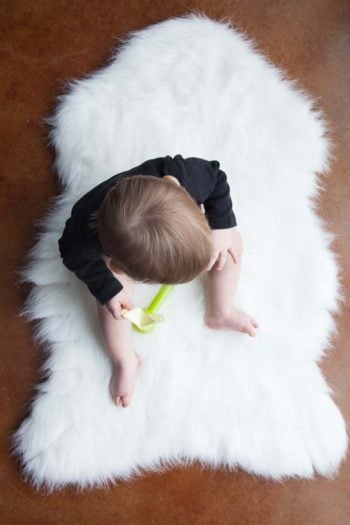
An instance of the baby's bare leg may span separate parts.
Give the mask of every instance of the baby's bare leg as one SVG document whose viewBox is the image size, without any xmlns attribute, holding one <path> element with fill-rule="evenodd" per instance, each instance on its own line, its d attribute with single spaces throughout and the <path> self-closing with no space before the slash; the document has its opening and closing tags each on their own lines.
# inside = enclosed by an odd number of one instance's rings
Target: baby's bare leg
<svg viewBox="0 0 350 525">
<path fill-rule="evenodd" d="M 258 324 L 254 318 L 244 312 L 233 308 L 232 304 L 234 295 L 238 284 L 241 266 L 242 253 L 243 245 L 236 256 L 236 264 L 228 253 L 225 264 L 221 270 L 217 271 L 217 262 L 207 274 L 206 287 L 206 307 L 205 322 L 208 327 L 215 329 L 231 329 L 247 333 L 251 336 L 255 336 L 258 328 Z"/>
<path fill-rule="evenodd" d="M 117 405 L 125 407 L 129 405 L 132 396 L 137 373 L 137 370 L 140 359 L 133 349 L 131 322 L 125 319 L 121 320 L 116 320 L 106 307 L 96 301 L 98 312 L 98 316 L 106 349 L 113 362 L 113 370 L 109 386 L 111 395 Z M 131 300 L 135 285 L 135 282 L 124 274 L 113 272 L 115 276 L 123 285 L 124 292 L 129 300 Z"/>
</svg>

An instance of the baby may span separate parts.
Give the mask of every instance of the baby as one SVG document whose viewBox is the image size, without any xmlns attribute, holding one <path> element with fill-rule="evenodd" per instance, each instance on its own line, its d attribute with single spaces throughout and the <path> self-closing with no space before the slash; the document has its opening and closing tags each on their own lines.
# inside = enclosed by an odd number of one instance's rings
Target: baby
<svg viewBox="0 0 350 525">
<path fill-rule="evenodd" d="M 96 299 L 99 320 L 105 345 L 114 365 L 109 387 L 112 398 L 118 407 L 127 407 L 131 402 L 140 359 L 133 347 L 131 323 L 121 315 L 122 308 L 133 309 L 132 298 L 136 282 L 172 284 L 187 283 L 202 273 L 206 273 L 206 310 L 204 318 L 205 324 L 212 329 L 233 329 L 255 337 L 258 327 L 256 320 L 246 313 L 232 307 L 232 302 L 239 279 L 243 246 L 232 205 L 227 178 L 218 161 L 208 161 L 197 157 L 184 158 L 180 155 L 151 159 L 138 166 L 116 175 L 96 186 L 76 202 L 59 241 L 60 254 L 66 267 L 75 273 L 87 286 Z"/>
</svg>

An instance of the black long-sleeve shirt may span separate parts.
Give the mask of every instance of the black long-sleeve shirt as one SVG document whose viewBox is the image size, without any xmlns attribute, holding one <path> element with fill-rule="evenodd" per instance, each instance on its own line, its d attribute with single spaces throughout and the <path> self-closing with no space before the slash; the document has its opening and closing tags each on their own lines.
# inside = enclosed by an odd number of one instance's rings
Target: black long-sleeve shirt
<svg viewBox="0 0 350 525">
<path fill-rule="evenodd" d="M 187 191 L 199 206 L 203 203 L 205 215 L 211 228 L 216 229 L 230 228 L 236 226 L 236 218 L 232 208 L 229 186 L 225 172 L 219 169 L 220 165 L 217 160 L 209 161 L 197 157 L 184 158 L 179 154 L 174 157 L 168 156 L 151 159 L 129 170 L 115 175 L 96 186 L 80 198 L 74 205 L 71 211 L 71 216 L 66 222 L 63 233 L 58 242 L 60 252 L 64 265 L 86 284 L 88 288 L 102 306 L 123 289 L 123 285 L 115 278 L 102 257 L 103 251 L 97 233 L 88 227 L 92 212 L 97 211 L 109 189 L 123 177 L 139 174 L 162 177 L 166 175 L 173 175 Z"/>
</svg>

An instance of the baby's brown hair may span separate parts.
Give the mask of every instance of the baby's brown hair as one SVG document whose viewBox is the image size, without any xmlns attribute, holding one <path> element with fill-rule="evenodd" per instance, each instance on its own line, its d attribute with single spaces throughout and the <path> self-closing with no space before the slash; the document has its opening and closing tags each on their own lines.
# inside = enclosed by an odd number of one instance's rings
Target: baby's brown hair
<svg viewBox="0 0 350 525">
<path fill-rule="evenodd" d="M 167 180 L 151 175 L 140 175 L 122 177 L 107 193 L 98 210 L 93 216 L 93 222 L 89 225 L 96 231 L 103 250 L 119 268 L 136 281 L 148 283 L 164 283 L 171 284 L 184 283 L 192 280 L 206 269 L 210 261 L 212 252 L 211 229 L 204 214 L 191 196 L 182 186 L 178 186 Z"/>
</svg>

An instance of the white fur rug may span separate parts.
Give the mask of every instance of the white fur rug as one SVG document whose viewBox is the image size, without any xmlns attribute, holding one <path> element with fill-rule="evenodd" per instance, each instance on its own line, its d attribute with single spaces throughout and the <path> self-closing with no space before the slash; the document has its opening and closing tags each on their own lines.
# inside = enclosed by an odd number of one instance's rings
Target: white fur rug
<svg viewBox="0 0 350 525">
<path fill-rule="evenodd" d="M 24 476 L 34 485 L 52 490 L 71 483 L 81 487 L 105 484 L 108 480 L 127 479 L 150 470 L 159 471 L 181 462 L 185 466 L 195 460 L 213 468 L 228 467 L 279 480 L 289 476 L 335 475 L 347 449 L 346 426 L 317 363 L 331 349 L 330 338 L 335 329 L 334 313 L 339 310 L 343 298 L 336 255 L 329 248 L 334 236 L 315 212 L 315 199 L 323 188 L 318 174 L 328 169 L 329 146 L 322 117 L 312 109 L 312 101 L 289 81 L 226 21 L 214 21 L 199 13 L 173 18 L 129 34 L 108 66 L 74 84 L 62 98 L 53 119 L 53 142 L 57 150 L 57 170 L 64 189 L 40 224 L 42 231 L 20 272 L 21 280 L 34 284 L 21 315 L 36 322 L 36 339 L 44 343 L 48 353 L 44 368 L 48 376 L 36 389 L 27 418 L 13 435 L 13 453 L 21 458 Z M 228 175 L 234 208 L 245 247 L 240 284 L 232 304 L 253 314 L 261 325 L 256 339 L 236 332 L 211 330 L 204 325 L 204 284 L 199 278 L 187 284 L 177 285 L 161 309 L 167 320 L 150 335 L 134 333 L 134 344 L 142 362 L 132 403 L 128 409 L 115 407 L 107 391 L 112 366 L 101 342 L 95 300 L 86 287 L 61 263 L 57 242 L 74 201 L 98 183 L 151 157 L 179 154 L 217 160 Z M 134 299 L 135 305 L 146 305 L 159 286 L 139 283 Z"/>
</svg>

